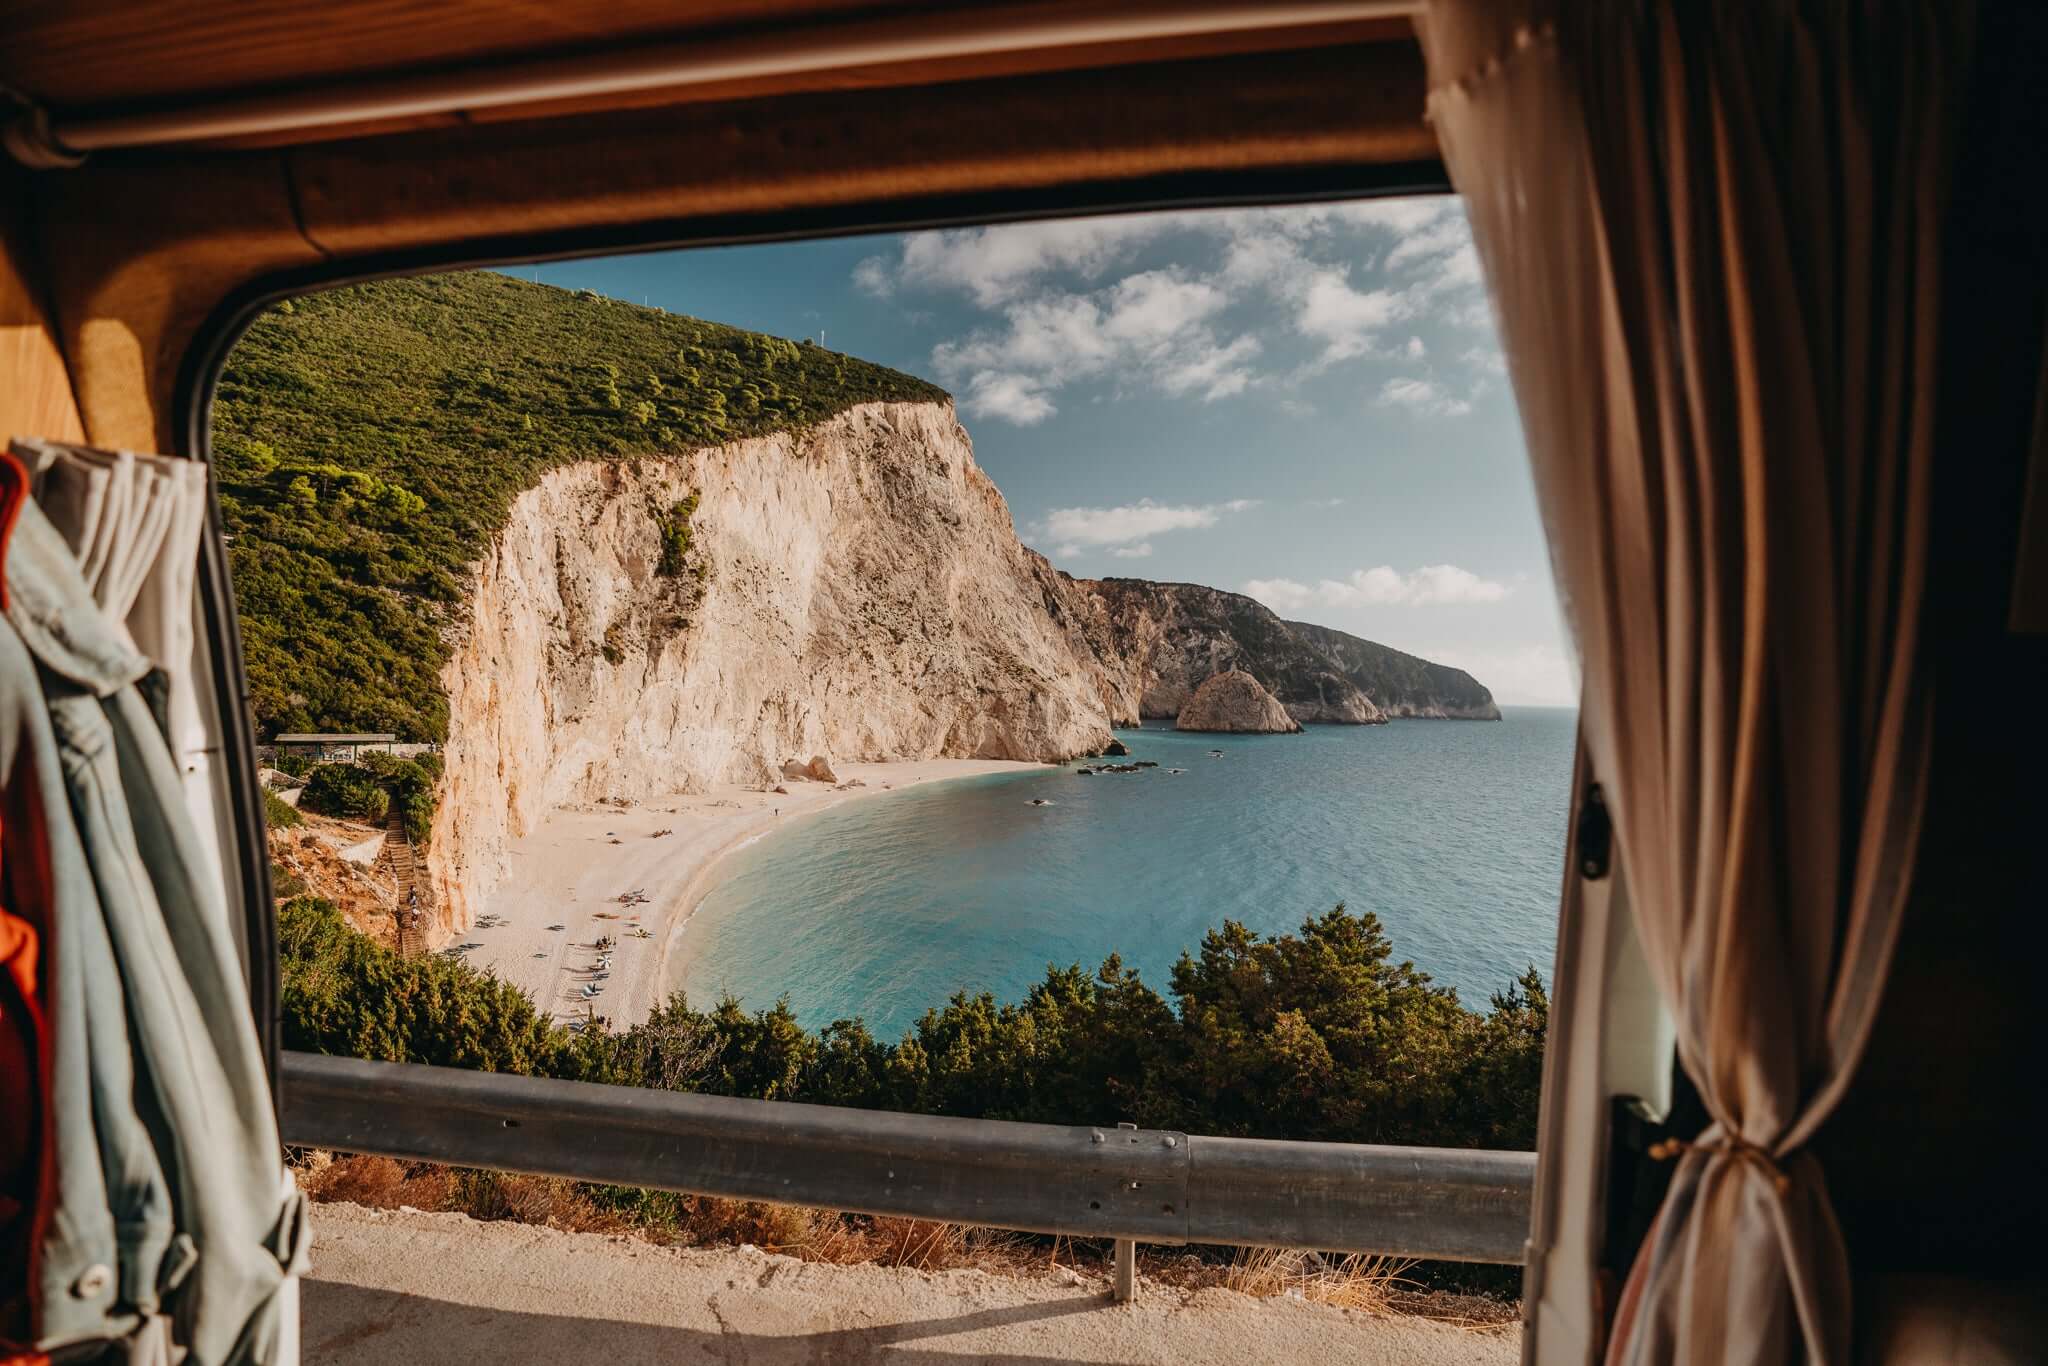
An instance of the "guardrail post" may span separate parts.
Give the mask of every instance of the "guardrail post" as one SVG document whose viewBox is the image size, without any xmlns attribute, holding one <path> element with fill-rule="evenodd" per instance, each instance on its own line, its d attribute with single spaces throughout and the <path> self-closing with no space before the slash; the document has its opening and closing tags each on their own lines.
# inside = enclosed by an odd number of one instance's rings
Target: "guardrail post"
<svg viewBox="0 0 2048 1366">
<path fill-rule="evenodd" d="M 1114 1246 L 1114 1271 L 1113 1300 L 1118 1303 L 1128 1303 L 1134 1300 L 1136 1289 L 1136 1243 L 1134 1239 L 1116 1239 Z M 1135 1123 L 1120 1122 L 1117 1127 L 1121 1130 L 1134 1130 L 1138 1127 Z"/>
</svg>

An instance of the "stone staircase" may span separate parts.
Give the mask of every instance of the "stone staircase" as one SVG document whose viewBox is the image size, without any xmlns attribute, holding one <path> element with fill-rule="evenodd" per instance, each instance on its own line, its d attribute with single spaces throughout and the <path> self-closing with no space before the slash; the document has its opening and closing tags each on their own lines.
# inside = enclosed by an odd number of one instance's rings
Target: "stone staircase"
<svg viewBox="0 0 2048 1366">
<path fill-rule="evenodd" d="M 397 950 L 402 957 L 427 952 L 426 927 L 430 906 L 414 847 L 405 829 L 401 813 L 394 807 L 387 816 L 386 836 L 380 860 L 393 876 L 396 887 Z"/>
</svg>

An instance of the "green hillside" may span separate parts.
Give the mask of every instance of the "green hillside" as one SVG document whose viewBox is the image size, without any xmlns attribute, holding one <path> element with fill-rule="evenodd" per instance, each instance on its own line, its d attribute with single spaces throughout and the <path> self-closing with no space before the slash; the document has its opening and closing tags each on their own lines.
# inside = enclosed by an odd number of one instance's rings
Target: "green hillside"
<svg viewBox="0 0 2048 1366">
<path fill-rule="evenodd" d="M 592 458 L 631 459 L 814 424 L 860 402 L 943 400 L 944 392 L 923 380 L 814 346 L 483 272 L 367 284 L 300 299 L 265 313 L 236 347 L 221 378 L 213 416 L 214 457 L 259 731 L 390 730 L 409 740 L 443 739 L 448 718 L 437 674 L 449 655 L 442 628 L 462 598 L 465 567 L 478 559 L 516 496 L 554 465 Z"/>
</svg>

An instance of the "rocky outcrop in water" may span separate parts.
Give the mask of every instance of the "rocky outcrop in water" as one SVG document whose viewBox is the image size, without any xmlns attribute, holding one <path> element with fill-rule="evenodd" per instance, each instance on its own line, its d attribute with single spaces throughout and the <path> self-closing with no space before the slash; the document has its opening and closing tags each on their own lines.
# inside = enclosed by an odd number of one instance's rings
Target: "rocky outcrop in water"
<svg viewBox="0 0 2048 1366">
<path fill-rule="evenodd" d="M 1195 691 L 1176 719 L 1176 729 L 1186 731 L 1257 733 L 1298 733 L 1303 727 L 1273 695 L 1250 673 L 1233 669 L 1210 676 Z"/>
</svg>

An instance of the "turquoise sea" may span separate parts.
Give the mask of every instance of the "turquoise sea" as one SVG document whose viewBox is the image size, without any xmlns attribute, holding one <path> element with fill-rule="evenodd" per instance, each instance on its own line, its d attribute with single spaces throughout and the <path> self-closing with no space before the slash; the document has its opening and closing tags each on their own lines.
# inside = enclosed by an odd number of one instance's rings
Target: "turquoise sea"
<svg viewBox="0 0 2048 1366">
<path fill-rule="evenodd" d="M 1318 726 L 1294 736 L 1193 735 L 1152 727 L 1118 731 L 1135 758 L 1161 765 L 1135 774 L 1081 777 L 1069 766 L 949 782 L 829 809 L 739 852 L 683 931 L 693 943 L 680 984 L 701 1007 L 727 989 L 755 1007 L 785 996 L 807 1027 L 861 1014 L 880 1037 L 893 1038 L 954 991 L 986 989 L 1016 1000 L 1052 963 L 1094 966 L 1115 951 L 1164 992 L 1172 962 L 1227 917 L 1266 933 L 1284 933 L 1337 902 L 1377 912 L 1402 956 L 1478 1005 L 1532 964 L 1549 978 L 1566 829 L 1576 713 L 1568 709 L 1506 708 L 1501 723 L 1405 721 L 1374 727 Z"/>
</svg>

